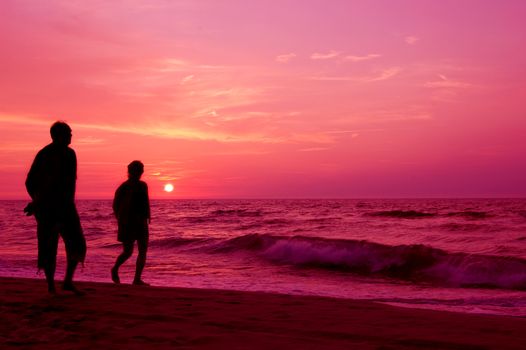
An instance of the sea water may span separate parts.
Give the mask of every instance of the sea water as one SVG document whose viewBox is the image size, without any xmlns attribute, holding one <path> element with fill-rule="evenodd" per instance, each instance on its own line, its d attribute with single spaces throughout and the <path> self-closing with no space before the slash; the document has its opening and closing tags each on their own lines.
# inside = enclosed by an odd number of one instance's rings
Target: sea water
<svg viewBox="0 0 526 350">
<path fill-rule="evenodd" d="M 152 200 L 152 216 L 148 257 L 143 279 L 156 286 L 228 289 L 247 291 L 259 291 L 372 300 L 402 306 L 466 312 L 526 316 L 526 199 L 400 199 L 396 200 Z M 77 204 L 88 247 L 86 262 L 76 273 L 76 280 L 110 282 L 110 269 L 122 247 L 116 240 L 116 223 L 109 200 L 78 200 Z M 36 257 L 36 223 L 34 217 L 23 216 L 24 201 L 0 201 L 0 227 L 3 243 L 0 247 L 0 275 L 37 278 Z M 134 275 L 135 255 L 120 269 L 122 283 L 130 283 Z M 65 265 L 64 248 L 60 242 L 57 277 L 61 279 Z"/>
</svg>

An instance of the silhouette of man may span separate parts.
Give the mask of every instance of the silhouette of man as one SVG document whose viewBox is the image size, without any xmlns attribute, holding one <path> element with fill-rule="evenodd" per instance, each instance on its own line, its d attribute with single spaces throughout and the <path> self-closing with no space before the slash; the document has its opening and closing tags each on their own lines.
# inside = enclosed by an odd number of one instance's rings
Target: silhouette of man
<svg viewBox="0 0 526 350">
<path fill-rule="evenodd" d="M 141 277 L 145 264 L 149 238 L 150 205 L 147 184 L 140 179 L 144 171 L 144 166 L 142 162 L 138 161 L 133 161 L 128 166 L 128 180 L 121 184 L 116 191 L 113 203 L 113 210 L 118 222 L 118 241 L 122 242 L 123 251 L 117 258 L 114 266 L 111 270 L 111 276 L 114 283 L 119 284 L 120 280 L 118 272 L 119 268 L 124 262 L 130 258 L 133 252 L 134 242 L 137 241 L 138 253 L 135 275 L 133 282 L 134 285 L 150 285 L 143 281 Z"/>
<path fill-rule="evenodd" d="M 38 152 L 29 171 L 25 184 L 32 201 L 25 209 L 28 216 L 34 214 L 37 222 L 38 254 L 38 269 L 44 269 L 49 293 L 56 293 L 54 280 L 59 234 L 64 241 L 67 259 L 67 267 L 62 289 L 79 295 L 83 293 L 76 288 L 73 283 L 74 272 L 79 262 L 84 262 L 86 251 L 86 244 L 75 203 L 75 195 L 77 171 L 77 161 L 75 151 L 69 147 L 72 136 L 71 129 L 65 122 L 57 121 L 50 128 L 52 143 L 46 146 Z"/>
</svg>

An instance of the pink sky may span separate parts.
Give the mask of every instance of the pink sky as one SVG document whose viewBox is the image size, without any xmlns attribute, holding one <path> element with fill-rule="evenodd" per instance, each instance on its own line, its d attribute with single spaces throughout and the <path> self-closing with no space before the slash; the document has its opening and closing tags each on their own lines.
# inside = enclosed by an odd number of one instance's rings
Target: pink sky
<svg viewBox="0 0 526 350">
<path fill-rule="evenodd" d="M 212 0 L 157 1 L 5 0 L 0 2 L 0 123 L 4 135 L 0 140 L 0 198 L 27 198 L 23 184 L 34 154 L 50 141 L 48 127 L 57 119 L 66 120 L 73 129 L 73 145 L 79 161 L 78 198 L 110 198 L 126 176 L 126 164 L 137 158 L 146 164 L 146 177 L 153 198 L 332 197 L 471 197 L 526 196 L 526 1 L 422 1 L 282 0 L 278 1 Z M 174 183 L 174 193 L 164 193 L 163 184 Z"/>
</svg>

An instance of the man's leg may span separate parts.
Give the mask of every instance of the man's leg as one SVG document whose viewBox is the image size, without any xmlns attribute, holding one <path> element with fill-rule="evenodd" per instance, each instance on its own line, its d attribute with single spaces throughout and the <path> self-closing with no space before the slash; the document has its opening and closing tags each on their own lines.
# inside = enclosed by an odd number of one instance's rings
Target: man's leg
<svg viewBox="0 0 526 350">
<path fill-rule="evenodd" d="M 68 259 L 67 262 L 66 272 L 64 280 L 64 286 L 73 286 L 73 279 L 74 273 L 78 264 L 78 261 L 73 259 Z"/>
<path fill-rule="evenodd" d="M 135 277 L 133 283 L 133 284 L 138 285 L 150 285 L 142 281 L 142 273 L 145 266 L 147 252 L 148 246 L 148 237 L 145 237 L 137 240 L 138 248 L 138 255 L 136 263 L 136 268 Z"/>
<path fill-rule="evenodd" d="M 120 282 L 120 279 L 118 273 L 118 271 L 120 267 L 124 262 L 130 258 L 133 252 L 134 241 L 128 241 L 122 243 L 123 249 L 122 253 L 117 257 L 114 267 L 111 270 L 112 281 L 117 284 L 121 283 Z"/>
<path fill-rule="evenodd" d="M 46 281 L 48 286 L 48 292 L 51 294 L 55 294 L 56 290 L 54 280 L 54 276 L 56 268 L 56 261 L 49 261 L 44 268 L 44 272 L 46 277 Z"/>
<path fill-rule="evenodd" d="M 67 262 L 66 272 L 63 286 L 63 290 L 71 291 L 78 295 L 85 294 L 78 290 L 73 284 L 73 279 L 76 268 L 79 262 L 84 262 L 86 253 L 86 242 L 82 230 L 79 217 L 75 207 L 73 207 L 64 225 L 62 232 L 62 237 L 64 241 L 66 250 Z"/>
<path fill-rule="evenodd" d="M 56 267 L 56 260 L 58 245 L 58 228 L 45 219 L 39 218 L 37 221 L 38 256 L 38 268 L 44 270 L 49 293 L 54 294 L 56 293 L 54 278 Z"/>
</svg>

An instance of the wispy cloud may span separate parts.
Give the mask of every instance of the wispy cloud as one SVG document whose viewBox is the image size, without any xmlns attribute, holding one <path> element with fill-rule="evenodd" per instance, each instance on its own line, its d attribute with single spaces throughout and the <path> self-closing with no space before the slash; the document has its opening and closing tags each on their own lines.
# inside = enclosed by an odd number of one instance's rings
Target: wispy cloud
<svg viewBox="0 0 526 350">
<path fill-rule="evenodd" d="M 149 67 L 151 70 L 161 72 L 167 73 L 168 72 L 177 72 L 181 71 L 186 70 L 188 64 L 186 61 L 176 58 L 165 58 L 159 60 Z"/>
<path fill-rule="evenodd" d="M 335 135 L 351 135 L 349 136 L 353 139 L 356 138 L 360 136 L 360 133 L 355 130 L 334 130 L 332 131 L 327 131 L 326 134 Z M 374 130 L 372 131 L 376 131 L 378 130 Z"/>
<path fill-rule="evenodd" d="M 420 39 L 418 37 L 414 36 L 408 36 L 404 38 L 404 41 L 409 45 L 415 45 Z"/>
<path fill-rule="evenodd" d="M 340 52 L 332 50 L 330 52 L 326 53 L 314 53 L 311 55 L 311 59 L 316 60 L 322 60 L 331 59 L 339 56 L 340 54 Z"/>
<path fill-rule="evenodd" d="M 316 152 L 328 150 L 331 148 L 323 147 L 313 147 L 309 148 L 300 149 L 297 151 L 304 152 Z"/>
<path fill-rule="evenodd" d="M 363 83 L 374 82 L 386 80 L 391 78 L 397 75 L 401 71 L 401 67 L 394 67 L 388 68 L 383 70 L 376 74 L 368 76 L 355 77 L 351 76 L 314 76 L 308 77 L 309 80 L 328 81 L 339 81 L 346 82 L 344 81 Z"/>
<path fill-rule="evenodd" d="M 24 125 L 41 126 L 45 125 L 50 127 L 56 119 L 44 118 L 32 115 L 5 114 L 0 114 L 0 123 L 15 124 Z"/>
<path fill-rule="evenodd" d="M 381 57 L 381 55 L 379 54 L 370 54 L 362 56 L 352 55 L 345 56 L 345 58 L 343 59 L 354 62 L 366 61 L 374 59 Z"/>
<path fill-rule="evenodd" d="M 189 82 L 193 79 L 194 79 L 195 76 L 193 75 L 189 75 L 187 76 L 186 76 L 182 79 L 181 80 L 180 84 L 183 85 Z"/>
<path fill-rule="evenodd" d="M 438 74 L 439 80 L 427 82 L 425 84 L 426 87 L 433 88 L 468 88 L 472 86 L 471 84 L 464 82 L 456 80 L 451 80 L 449 79 L 445 76 L 441 74 Z"/>
<path fill-rule="evenodd" d="M 76 140 L 76 143 L 88 145 L 92 145 L 103 144 L 104 142 L 104 140 L 100 138 L 97 138 L 90 136 L 82 138 Z"/>
<path fill-rule="evenodd" d="M 278 138 L 263 134 L 253 133 L 236 134 L 212 130 L 205 130 L 186 127 L 182 127 L 175 125 L 157 123 L 156 125 L 146 125 L 139 126 L 121 125 L 117 126 L 113 125 L 97 124 L 75 124 L 82 128 L 124 133 L 171 139 L 198 141 L 214 141 L 227 143 L 244 142 L 277 143 L 284 142 L 283 138 Z"/>
<path fill-rule="evenodd" d="M 286 54 L 278 55 L 275 60 L 280 63 L 286 63 L 288 62 L 295 57 L 296 57 L 296 54 L 293 53 L 290 53 Z"/>
<path fill-rule="evenodd" d="M 35 149 L 35 145 L 31 143 L 12 143 L 8 144 L 0 144 L 0 151 L 3 153 L 11 153 L 9 152 L 16 153 L 21 152 L 34 151 Z M 6 167 L 6 163 L 1 166 Z"/>
<path fill-rule="evenodd" d="M 71 123 L 72 128 L 77 128 L 139 135 L 173 139 L 204 141 L 233 142 L 254 142 L 275 143 L 285 141 L 281 138 L 275 138 L 257 133 L 235 134 L 212 130 L 203 130 L 186 127 L 180 127 L 176 125 L 165 123 L 160 123 L 150 124 L 145 122 L 141 125 L 129 125 L 122 123 L 118 125 L 98 123 Z M 0 122 L 4 122 L 23 125 L 44 125 L 49 126 L 52 122 L 42 118 L 30 116 L 6 115 L 0 115 Z M 83 139 L 84 143 L 91 143 L 85 141 L 90 139 Z M 91 142 L 92 144 L 97 142 Z"/>
<path fill-rule="evenodd" d="M 381 71 L 379 75 L 363 79 L 367 82 L 372 82 L 386 80 L 391 78 L 397 75 L 401 71 L 401 67 L 394 67 L 386 69 L 385 69 Z"/>
<path fill-rule="evenodd" d="M 325 81 L 358 81 L 358 79 L 354 77 L 344 76 L 311 76 L 307 78 L 308 80 Z"/>
<path fill-rule="evenodd" d="M 151 123 L 146 121 L 130 124 L 121 123 L 117 125 L 108 123 L 75 123 L 73 122 L 69 124 L 75 129 L 95 130 L 113 133 L 120 133 L 159 138 L 195 141 L 212 141 L 224 143 L 258 143 L 267 144 L 290 143 L 331 143 L 334 139 L 322 133 L 303 132 L 301 133 L 280 133 L 265 131 L 238 131 L 236 132 L 221 130 L 214 126 L 192 127 L 176 124 L 178 123 L 161 122 Z M 0 122 L 31 126 L 52 125 L 50 121 L 39 117 L 27 116 L 6 115 L 0 114 Z M 95 144 L 99 143 L 99 139 L 92 139 L 88 137 L 79 141 L 85 144 Z"/>
</svg>

